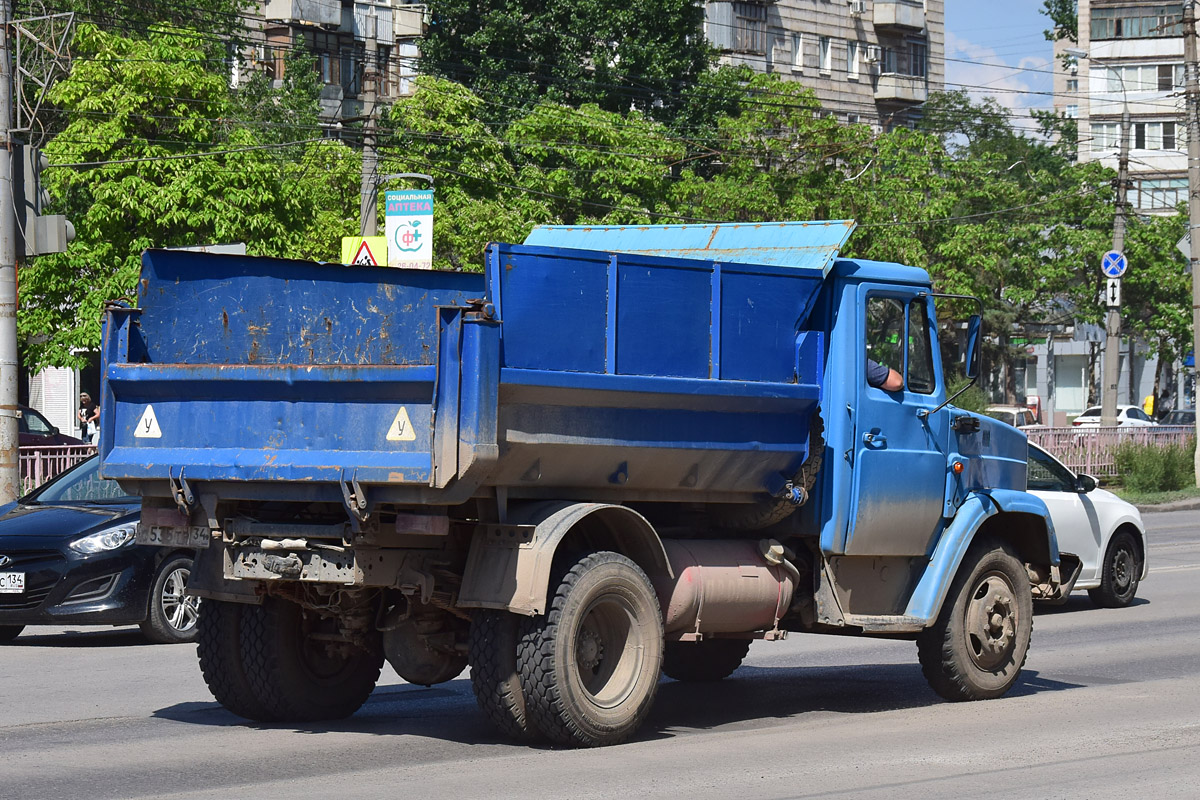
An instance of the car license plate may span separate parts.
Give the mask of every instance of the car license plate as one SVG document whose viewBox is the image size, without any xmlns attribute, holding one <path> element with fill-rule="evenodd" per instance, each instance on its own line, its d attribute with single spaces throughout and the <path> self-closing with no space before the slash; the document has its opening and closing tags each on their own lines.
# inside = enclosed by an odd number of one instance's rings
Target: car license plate
<svg viewBox="0 0 1200 800">
<path fill-rule="evenodd" d="M 25 592 L 25 572 L 0 572 L 0 593 L 8 593 L 13 594 Z"/>
</svg>

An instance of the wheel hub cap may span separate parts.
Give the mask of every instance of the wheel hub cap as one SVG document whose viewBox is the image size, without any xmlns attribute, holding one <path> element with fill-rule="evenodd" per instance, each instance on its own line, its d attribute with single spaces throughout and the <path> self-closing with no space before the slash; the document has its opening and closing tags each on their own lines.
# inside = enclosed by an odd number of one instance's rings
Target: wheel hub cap
<svg viewBox="0 0 1200 800">
<path fill-rule="evenodd" d="M 1017 624 L 1016 601 L 1014 592 L 1005 580 L 995 575 L 988 575 L 981 580 L 973 594 L 966 610 L 965 621 L 965 631 L 972 660 L 982 669 L 993 670 L 1002 665 L 1009 657 L 1014 647 Z"/>
</svg>

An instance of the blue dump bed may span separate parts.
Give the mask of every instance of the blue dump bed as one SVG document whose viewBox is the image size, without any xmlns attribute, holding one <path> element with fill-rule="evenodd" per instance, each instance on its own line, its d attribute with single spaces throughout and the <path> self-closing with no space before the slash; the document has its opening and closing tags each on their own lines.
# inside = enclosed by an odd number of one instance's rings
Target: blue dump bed
<svg viewBox="0 0 1200 800">
<path fill-rule="evenodd" d="M 378 501 L 448 505 L 496 488 L 514 497 L 745 501 L 781 476 L 790 477 L 807 455 L 810 420 L 820 400 L 824 351 L 822 333 L 806 330 L 807 316 L 833 255 L 851 227 L 813 226 L 813 234 L 835 243 L 797 251 L 795 266 L 743 245 L 764 240 L 760 225 L 746 228 L 727 248 L 707 248 L 718 229 L 667 227 L 613 241 L 620 249 L 683 252 L 688 258 L 578 248 L 603 243 L 602 229 L 543 229 L 534 236 L 570 246 L 496 244 L 488 247 L 486 275 L 345 266 L 284 260 L 153 250 L 144 254 L 137 309 L 110 308 L 105 326 L 101 446 L 103 473 L 149 495 L 169 492 L 169 480 L 183 475 L 193 488 L 209 485 L 226 498 L 341 500 L 343 485 L 357 482 Z M 769 263 L 737 263 L 731 254 Z"/>
</svg>

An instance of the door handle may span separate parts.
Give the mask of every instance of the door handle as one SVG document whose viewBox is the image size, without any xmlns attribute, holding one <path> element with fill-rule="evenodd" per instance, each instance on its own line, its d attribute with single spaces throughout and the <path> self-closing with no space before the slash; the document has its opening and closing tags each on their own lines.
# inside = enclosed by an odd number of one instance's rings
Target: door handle
<svg viewBox="0 0 1200 800">
<path fill-rule="evenodd" d="M 883 433 L 879 432 L 868 432 L 863 435 L 863 440 L 865 444 L 877 446 L 881 447 L 886 445 L 887 439 Z"/>
</svg>

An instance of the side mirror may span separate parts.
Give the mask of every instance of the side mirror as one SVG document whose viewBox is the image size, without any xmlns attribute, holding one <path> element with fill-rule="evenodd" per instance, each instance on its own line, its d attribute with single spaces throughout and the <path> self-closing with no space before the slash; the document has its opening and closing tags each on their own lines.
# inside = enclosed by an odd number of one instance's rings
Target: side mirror
<svg viewBox="0 0 1200 800">
<path fill-rule="evenodd" d="M 1088 493 L 1096 489 L 1098 484 L 1095 478 L 1089 475 L 1081 474 L 1076 477 L 1078 477 L 1078 488 L 1081 493 Z"/>
<path fill-rule="evenodd" d="M 975 379 L 979 372 L 981 354 L 980 343 L 982 328 L 982 317 L 977 314 L 971 316 L 968 322 L 965 367 L 965 374 L 968 379 Z"/>
</svg>

